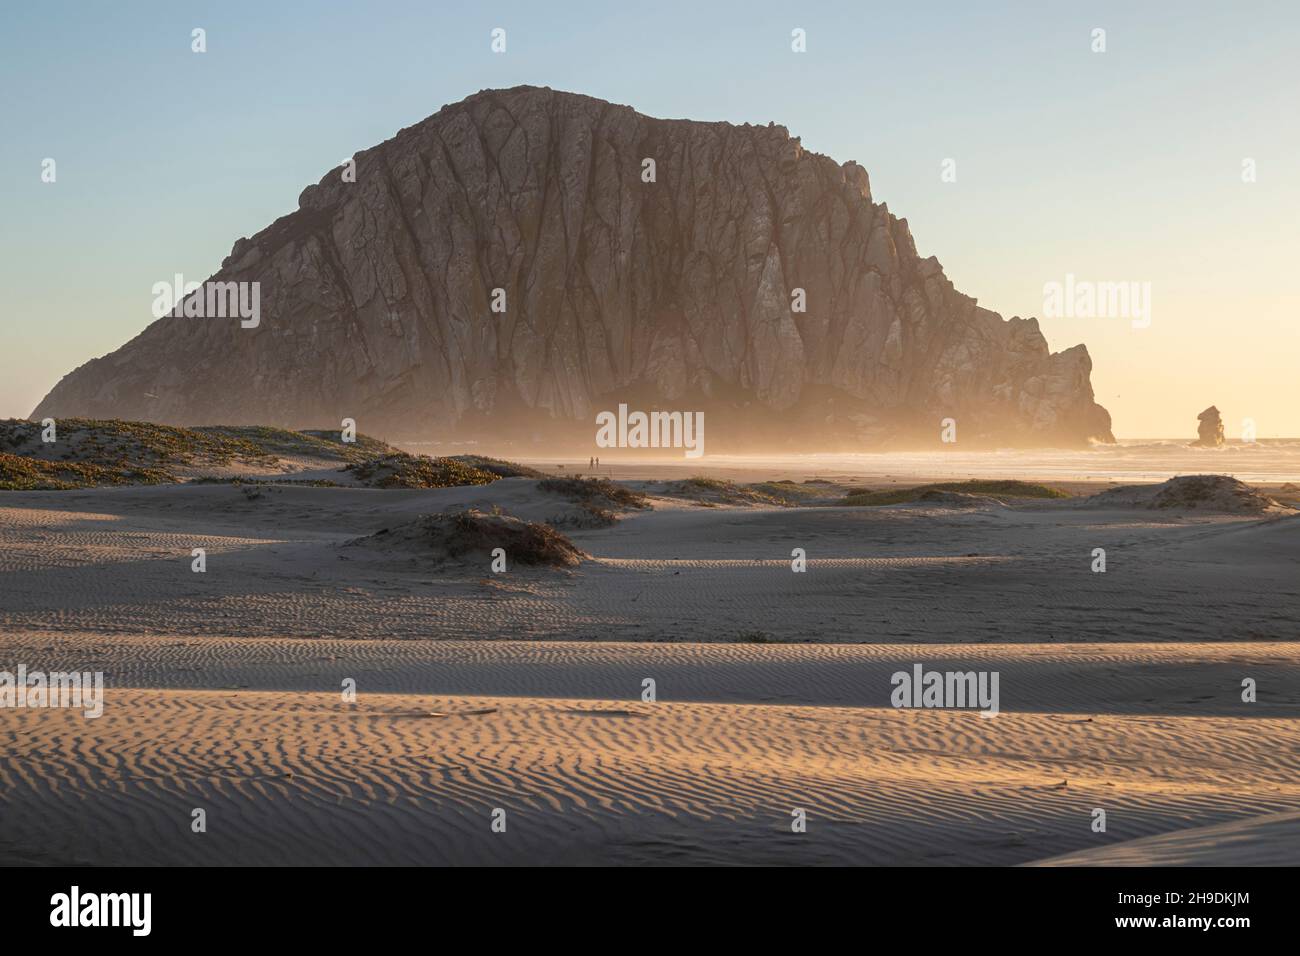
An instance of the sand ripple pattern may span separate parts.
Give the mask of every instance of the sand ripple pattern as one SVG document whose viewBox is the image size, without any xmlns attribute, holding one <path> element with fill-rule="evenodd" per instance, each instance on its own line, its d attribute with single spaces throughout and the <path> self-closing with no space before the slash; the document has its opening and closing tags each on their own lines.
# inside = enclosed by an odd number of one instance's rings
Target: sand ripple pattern
<svg viewBox="0 0 1300 956">
<path fill-rule="evenodd" d="M 336 695 L 136 690 L 114 690 L 102 718 L 93 722 L 66 711 L 7 714 L 0 736 L 12 757 L 0 766 L 0 842 L 11 862 L 182 864 L 330 864 L 582 862 L 937 863 L 1020 863 L 1189 827 L 1300 809 L 1300 752 L 1294 721 L 1170 718 L 1150 723 L 1105 716 L 1087 723 L 1024 714 L 986 720 L 968 713 L 520 698 L 416 698 L 369 694 L 348 705 Z M 1108 807 L 1109 833 L 1092 834 L 1090 812 Z M 191 810 L 206 809 L 208 833 L 190 832 Z M 790 832 L 793 809 L 807 811 L 808 833 Z M 491 832 L 491 813 L 506 810 L 507 832 Z"/>
<path fill-rule="evenodd" d="M 686 509 L 638 513 L 612 528 L 573 535 L 595 558 L 574 572 L 441 572 L 412 554 L 361 553 L 346 540 L 491 493 L 543 520 L 554 505 L 518 481 L 451 493 L 279 488 L 254 496 L 224 485 L 5 495 L 0 512 L 0 669 L 103 670 L 109 692 L 102 719 L 65 711 L 0 709 L 0 863 L 206 864 L 569 863 L 1001 863 L 1171 860 L 1278 859 L 1278 843 L 1296 852 L 1300 780 L 1300 523 L 1075 512 L 1050 506 L 963 513 L 890 509 Z M 1002 715 L 889 707 L 891 674 L 919 664 L 928 670 L 998 671 Z M 1087 571 L 1094 547 L 1107 548 L 1107 574 Z M 208 549 L 208 573 L 190 572 L 192 547 Z M 808 571 L 791 573 L 791 549 L 806 548 Z M 207 810 L 208 833 L 190 832 L 193 808 Z M 807 811 L 808 833 L 790 832 L 793 809 Z M 1107 810 L 1108 832 L 1092 833 L 1092 810 Z M 507 832 L 491 832 L 493 809 L 507 811 Z M 1258 683 L 1258 702 L 1241 701 L 1243 679 Z M 340 689 L 354 679 L 360 698 L 345 704 Z M 645 679 L 654 679 L 658 702 L 641 700 Z"/>
<path fill-rule="evenodd" d="M 654 679 L 659 700 L 812 706 L 889 707 L 893 673 L 922 665 L 927 671 L 998 671 L 1004 712 L 1300 718 L 1300 646 L 1289 643 L 1258 644 L 996 645 L 826 645 L 688 644 L 480 641 L 386 641 L 208 638 L 28 632 L 6 636 L 0 647 L 0 669 L 100 670 L 109 687 L 329 691 L 351 677 L 361 693 L 589 698 L 627 702 L 640 699 L 644 678 Z M 1241 681 L 1249 676 L 1260 689 L 1256 703 L 1241 701 Z"/>
</svg>

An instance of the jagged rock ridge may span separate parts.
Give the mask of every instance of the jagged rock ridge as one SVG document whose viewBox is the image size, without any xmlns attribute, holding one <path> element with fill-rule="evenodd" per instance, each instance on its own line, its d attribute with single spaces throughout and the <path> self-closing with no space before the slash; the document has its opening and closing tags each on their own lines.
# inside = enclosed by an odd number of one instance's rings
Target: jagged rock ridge
<svg viewBox="0 0 1300 956">
<path fill-rule="evenodd" d="M 388 439 L 569 437 L 591 445 L 595 413 L 618 405 L 706 410 L 710 452 L 753 445 L 838 449 L 938 443 L 941 418 L 957 419 L 959 443 L 1068 444 L 1111 439 L 1109 414 L 1093 401 L 1090 358 L 1083 345 L 1051 354 L 1034 318 L 1005 320 L 954 289 L 935 258 L 920 259 L 906 223 L 872 200 L 866 170 L 807 151 L 782 127 L 656 119 L 587 96 L 525 87 L 475 94 L 355 157 L 355 183 L 336 168 L 302 193 L 298 210 L 236 244 L 212 280 L 260 282 L 261 321 L 252 329 L 233 319 L 163 317 L 121 348 L 66 375 L 32 415 L 113 417 L 192 425 L 261 423 L 293 428 L 336 427 L 343 416 Z M 489 309 L 494 288 L 505 289 L 505 314 Z M 642 182 L 643 158 L 655 159 L 655 182 Z M 805 289 L 807 311 L 791 311 L 795 288 Z"/>
</svg>

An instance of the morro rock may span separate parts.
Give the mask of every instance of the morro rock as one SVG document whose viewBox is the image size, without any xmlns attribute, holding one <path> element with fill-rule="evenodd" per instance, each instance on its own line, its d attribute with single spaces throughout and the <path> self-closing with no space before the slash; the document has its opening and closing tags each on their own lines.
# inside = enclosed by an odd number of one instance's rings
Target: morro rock
<svg viewBox="0 0 1300 956">
<path fill-rule="evenodd" d="M 943 419 L 956 419 L 959 444 L 1044 445 L 1112 441 L 1109 414 L 1093 400 L 1090 358 L 1083 344 L 1052 354 L 1034 318 L 1005 320 L 954 289 L 936 259 L 919 256 L 907 223 L 873 200 L 866 170 L 807 151 L 783 127 L 655 119 L 587 96 L 524 87 L 474 94 L 356 156 L 354 170 L 339 166 L 302 192 L 297 210 L 236 244 L 211 281 L 260 283 L 260 322 L 167 315 L 119 349 L 68 374 L 32 415 L 138 419 L 189 425 L 215 423 L 337 428 L 344 417 L 387 439 L 539 439 L 591 449 L 595 414 L 627 402 L 632 408 L 705 411 L 710 452 L 751 447 L 837 450 L 892 446 L 938 447 Z"/>
<path fill-rule="evenodd" d="M 1224 427 L 1220 413 L 1216 406 L 1211 406 L 1198 415 L 1198 438 L 1192 446 L 1211 447 L 1220 447 L 1225 444 Z"/>
</svg>

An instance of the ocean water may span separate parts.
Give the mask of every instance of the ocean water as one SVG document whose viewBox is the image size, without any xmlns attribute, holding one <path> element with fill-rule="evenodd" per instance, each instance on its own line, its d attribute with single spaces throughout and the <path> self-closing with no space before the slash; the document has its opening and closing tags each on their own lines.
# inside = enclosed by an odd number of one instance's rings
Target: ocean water
<svg viewBox="0 0 1300 956">
<path fill-rule="evenodd" d="M 1189 474 L 1226 474 L 1248 482 L 1300 482 L 1300 440 L 1264 440 L 1253 443 L 1234 442 L 1217 449 L 1191 447 L 1185 440 L 1125 440 L 1113 445 L 1097 445 L 1089 449 L 1009 449 L 993 451 L 901 452 L 775 456 L 708 456 L 699 463 L 707 467 L 778 468 L 831 476 L 840 474 L 928 480 L 979 478 L 1012 478 L 1028 480 L 1148 482 Z"/>
</svg>

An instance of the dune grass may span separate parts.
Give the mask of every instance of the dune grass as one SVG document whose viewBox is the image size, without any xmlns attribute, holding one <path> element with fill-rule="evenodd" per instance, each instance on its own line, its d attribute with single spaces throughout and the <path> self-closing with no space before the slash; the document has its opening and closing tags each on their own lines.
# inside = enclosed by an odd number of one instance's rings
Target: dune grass
<svg viewBox="0 0 1300 956">
<path fill-rule="evenodd" d="M 657 482 L 656 494 L 689 500 L 702 507 L 716 507 L 720 505 L 752 505 L 784 507 L 836 503 L 834 487 L 828 482 L 798 484 L 790 480 L 774 480 L 746 483 L 704 476 L 694 476 L 682 479 Z"/>
<path fill-rule="evenodd" d="M 977 480 L 935 483 L 906 488 L 875 490 L 850 488 L 847 495 L 838 503 L 845 506 L 881 506 L 913 502 L 928 492 L 950 492 L 985 495 L 1003 499 L 1063 499 L 1071 497 L 1066 492 L 1041 484 L 1008 479 L 1000 480 Z"/>
<path fill-rule="evenodd" d="M 502 477 L 541 477 L 541 472 L 509 462 L 477 456 L 438 458 L 407 454 L 375 438 L 358 434 L 355 442 L 343 442 L 339 430 L 295 430 L 257 425 L 183 427 L 135 421 L 70 418 L 56 420 L 56 441 L 44 443 L 41 423 L 15 419 L 0 421 L 0 448 L 5 457 L 0 464 L 0 490 L 62 490 L 110 485 L 173 483 L 207 467 L 273 469 L 288 457 L 340 464 L 367 485 L 384 488 L 437 488 L 490 483 Z M 196 480 L 239 481 L 238 477 L 226 475 Z M 307 483 L 325 485 L 338 483 L 318 479 Z M 288 483 L 293 478 L 280 478 L 277 483 Z"/>
<path fill-rule="evenodd" d="M 486 562 L 497 547 L 503 550 L 510 564 L 559 567 L 573 567 L 587 556 L 568 537 L 548 524 L 527 521 L 501 513 L 468 509 L 459 511 L 422 515 L 412 522 L 349 541 L 346 546 L 358 546 L 384 550 L 414 550 L 436 561 Z"/>
<path fill-rule="evenodd" d="M 68 490 L 117 485 L 164 484 L 178 482 L 176 477 L 162 469 L 138 467 L 132 465 L 106 466 L 88 462 L 48 461 L 0 452 L 0 490 Z"/>
<path fill-rule="evenodd" d="M 396 449 L 382 441 L 363 434 L 357 434 L 355 442 L 343 442 L 340 430 L 308 430 L 298 431 L 268 426 L 203 426 L 193 430 L 202 433 L 225 436 L 246 442 L 260 449 L 263 455 L 270 457 L 298 456 L 350 462 L 396 452 Z"/>
<path fill-rule="evenodd" d="M 644 509 L 650 506 L 646 496 L 611 480 L 602 478 L 569 478 L 549 477 L 538 482 L 538 490 L 559 495 L 574 501 L 585 503 L 596 503 L 603 502 L 616 506 L 637 509 Z"/>
<path fill-rule="evenodd" d="M 397 451 L 385 443 L 360 434 L 355 443 L 343 443 L 338 431 L 296 431 L 266 426 L 233 426 L 223 425 L 184 427 L 137 421 L 67 418 L 56 420 L 57 441 L 47 444 L 41 440 L 42 427 L 39 423 L 21 420 L 0 421 L 0 447 L 31 458 L 74 460 L 106 466 L 128 463 L 146 466 L 173 464 L 273 464 L 282 456 L 302 456 L 345 462 Z"/>
<path fill-rule="evenodd" d="M 544 473 L 534 468 L 509 461 L 485 456 L 464 454 L 449 457 L 454 460 L 476 469 L 491 473 L 502 478 L 520 477 L 531 478 L 545 478 Z"/>
<path fill-rule="evenodd" d="M 499 479 L 496 474 L 478 469 L 452 458 L 434 458 L 412 455 L 402 452 L 390 453 L 353 462 L 346 467 L 361 483 L 378 488 L 430 489 L 489 484 Z"/>
<path fill-rule="evenodd" d="M 41 423 L 18 420 L 0 421 L 0 444 L 28 457 L 62 456 L 105 466 L 125 462 L 138 465 L 151 465 L 167 463 L 187 463 L 197 460 L 223 463 L 235 460 L 255 460 L 267 457 L 267 452 L 257 444 L 219 429 L 195 429 L 137 421 L 67 418 L 56 421 L 57 441 L 47 445 L 41 440 L 42 428 Z"/>
<path fill-rule="evenodd" d="M 800 485 L 790 481 L 768 481 L 754 483 L 744 486 L 751 491 L 769 498 L 774 502 L 790 506 L 815 503 L 826 500 L 829 495 L 829 489 L 816 485 Z"/>
</svg>

